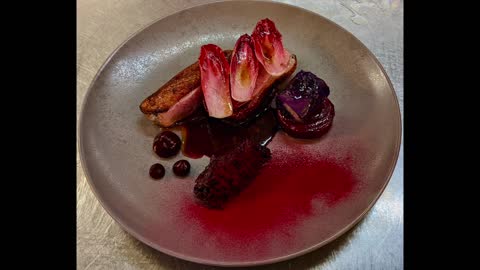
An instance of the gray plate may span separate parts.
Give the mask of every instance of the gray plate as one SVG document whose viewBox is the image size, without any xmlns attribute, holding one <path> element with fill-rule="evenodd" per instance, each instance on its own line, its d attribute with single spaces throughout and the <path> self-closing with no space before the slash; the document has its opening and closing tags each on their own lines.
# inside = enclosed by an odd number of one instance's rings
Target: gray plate
<svg viewBox="0 0 480 270">
<path fill-rule="evenodd" d="M 204 5 L 185 10 L 157 21 L 132 37 L 117 49 L 101 68 L 85 97 L 79 125 L 79 145 L 82 164 L 93 191 L 107 212 L 128 232 L 141 241 L 165 253 L 188 260 L 206 264 L 232 266 L 266 264 L 295 257 L 317 248 L 333 240 L 357 223 L 373 205 L 387 184 L 396 163 L 400 146 L 401 126 L 399 106 L 392 86 L 384 70 L 369 50 L 357 39 L 341 27 L 319 15 L 300 8 L 278 3 L 235 1 Z M 312 217 L 302 219 L 296 229 L 288 232 L 292 236 L 287 245 L 277 236 L 250 243 L 250 248 L 239 249 L 239 245 L 226 237 L 208 235 L 198 222 L 185 225 L 180 217 L 179 197 L 191 195 L 193 180 L 209 161 L 205 158 L 191 161 L 192 167 L 191 177 L 181 180 L 175 179 L 169 169 L 178 158 L 160 161 L 150 149 L 154 138 L 160 129 L 146 120 L 138 109 L 140 102 L 179 71 L 197 59 L 200 46 L 212 42 L 223 48 L 232 48 L 240 34 L 251 33 L 256 21 L 266 17 L 272 19 L 282 33 L 285 46 L 298 57 L 298 68 L 314 72 L 326 81 L 332 90 L 331 99 L 336 109 L 334 125 L 329 133 L 311 147 L 310 152 L 317 156 L 326 155 L 325 144 L 333 157 L 340 159 L 354 152 L 355 170 L 361 183 L 358 190 L 337 206 L 325 208 L 319 200 Z M 148 175 L 149 165 L 160 162 L 168 169 L 163 181 L 152 181 Z M 282 144 L 292 145 L 292 140 L 280 132 L 271 144 L 273 148 Z M 369 151 L 357 152 L 350 150 L 359 146 Z M 231 244 L 229 248 L 218 244 L 222 241 Z M 285 233 L 278 231 L 272 235 Z M 298 147 L 307 147 L 300 143 Z"/>
</svg>

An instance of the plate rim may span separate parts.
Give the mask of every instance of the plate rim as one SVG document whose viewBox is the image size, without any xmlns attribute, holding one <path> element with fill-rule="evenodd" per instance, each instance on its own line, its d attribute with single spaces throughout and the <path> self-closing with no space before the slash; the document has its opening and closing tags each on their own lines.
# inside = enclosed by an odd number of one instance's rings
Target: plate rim
<svg viewBox="0 0 480 270">
<path fill-rule="evenodd" d="M 254 266 L 264 265 L 276 263 L 292 259 L 304 255 L 320 248 L 332 242 L 347 232 L 360 222 L 376 203 L 390 182 L 398 162 L 400 151 L 403 131 L 402 124 L 402 117 L 397 95 L 394 87 L 386 71 L 383 66 L 377 58 L 365 44 L 349 31 L 340 25 L 326 17 L 320 14 L 302 7 L 280 2 L 276 2 L 264 0 L 219 0 L 213 2 L 195 5 L 189 7 L 166 15 L 152 21 L 130 35 L 112 51 L 103 63 L 93 78 L 83 98 L 77 124 L 77 147 L 81 165 L 86 179 L 89 186 L 94 195 L 108 215 L 124 230 L 136 239 L 154 249 L 168 255 L 190 262 L 213 266 L 231 267 Z M 324 240 L 316 244 L 297 252 L 271 259 L 256 261 L 218 261 L 199 258 L 182 254 L 160 246 L 137 233 L 118 218 L 112 214 L 113 210 L 105 203 L 94 186 L 92 178 L 86 165 L 85 156 L 85 151 L 83 145 L 82 126 L 84 126 L 84 113 L 87 101 L 93 91 L 93 87 L 106 67 L 121 48 L 136 36 L 158 22 L 169 17 L 194 9 L 224 3 L 249 3 L 265 3 L 288 7 L 320 17 L 352 37 L 367 51 L 367 56 L 373 59 L 388 83 L 389 88 L 393 96 L 396 105 L 394 111 L 397 116 L 398 132 L 395 137 L 396 140 L 395 145 L 396 150 L 394 160 L 390 166 L 387 179 L 378 193 L 368 207 L 343 228 Z"/>
</svg>

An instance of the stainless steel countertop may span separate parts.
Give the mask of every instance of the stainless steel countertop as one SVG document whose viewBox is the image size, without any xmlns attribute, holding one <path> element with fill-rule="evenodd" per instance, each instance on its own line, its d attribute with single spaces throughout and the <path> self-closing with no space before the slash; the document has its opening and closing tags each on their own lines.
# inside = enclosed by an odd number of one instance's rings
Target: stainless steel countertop
<svg viewBox="0 0 480 270">
<path fill-rule="evenodd" d="M 318 250 L 295 259 L 280 263 L 256 268 L 265 269 L 403 269 L 403 142 L 396 168 L 388 186 L 373 208 L 359 224 L 337 240 Z M 157 19 L 186 8 L 196 5 L 216 1 L 206 0 L 78 0 L 77 9 L 77 121 L 86 90 L 100 67 L 110 54 L 132 34 Z M 183 261 L 158 252 L 138 241 L 123 231 L 102 208 L 89 187 L 82 169 L 77 150 L 77 269 L 216 269 L 215 267 L 205 266 Z M 278 1 L 303 7 L 330 19 L 348 30 L 363 42 L 375 55 L 384 67 L 394 85 L 403 117 L 403 0 L 286 0 Z"/>
</svg>

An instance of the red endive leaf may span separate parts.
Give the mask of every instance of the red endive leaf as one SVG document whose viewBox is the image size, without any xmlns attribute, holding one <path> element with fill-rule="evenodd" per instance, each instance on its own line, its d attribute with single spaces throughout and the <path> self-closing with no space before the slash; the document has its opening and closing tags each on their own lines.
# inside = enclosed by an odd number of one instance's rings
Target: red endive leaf
<svg viewBox="0 0 480 270">
<path fill-rule="evenodd" d="M 227 60 L 221 48 L 213 44 L 208 44 L 201 47 L 201 50 L 199 60 L 201 75 L 201 85 L 204 97 L 205 105 L 206 105 L 209 116 L 216 118 L 224 118 L 229 116 L 233 113 L 231 97 L 230 97 L 229 74 L 230 68 Z"/>
<path fill-rule="evenodd" d="M 275 26 L 274 22 L 266 18 L 258 22 L 252 34 L 253 41 L 255 50 L 255 54 L 258 60 L 263 66 L 268 73 L 274 76 L 278 76 L 287 71 L 290 54 L 283 46 L 282 36 Z"/>
<path fill-rule="evenodd" d="M 252 38 L 248 34 L 244 34 L 238 39 L 234 48 L 230 65 L 230 80 L 231 94 L 233 99 L 240 102 L 245 102 L 251 100 L 258 74 L 258 62 L 255 56 Z"/>
</svg>

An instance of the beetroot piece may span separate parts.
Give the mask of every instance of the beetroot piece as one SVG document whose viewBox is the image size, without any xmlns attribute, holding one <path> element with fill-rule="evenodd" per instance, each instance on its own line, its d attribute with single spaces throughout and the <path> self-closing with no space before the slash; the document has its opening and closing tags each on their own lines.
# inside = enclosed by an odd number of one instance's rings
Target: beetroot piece
<svg viewBox="0 0 480 270">
<path fill-rule="evenodd" d="M 258 74 L 258 62 L 255 56 L 252 39 L 248 34 L 244 34 L 238 39 L 234 48 L 230 65 L 230 80 L 231 94 L 233 99 L 240 102 L 245 102 L 251 100 Z"/>
<path fill-rule="evenodd" d="M 277 95 L 277 106 L 286 110 L 296 121 L 300 122 L 304 121 L 321 110 L 324 99 L 331 93 L 328 86 L 323 80 L 319 78 L 313 73 L 301 70 L 290 82 L 286 88 Z"/>
<path fill-rule="evenodd" d="M 328 98 L 330 90 L 327 84 L 321 79 L 311 72 L 307 72 L 302 70 L 291 80 L 286 88 L 277 94 L 276 100 L 277 110 L 276 108 L 277 119 L 283 130 L 292 137 L 309 139 L 314 138 L 319 138 L 329 130 L 332 125 L 335 113 L 334 106 Z"/>
<path fill-rule="evenodd" d="M 286 111 L 281 109 L 277 109 L 277 119 L 283 131 L 284 131 L 291 136 L 297 138 L 309 139 L 318 138 L 328 132 L 332 125 L 335 114 L 334 106 L 328 98 L 324 98 L 321 111 L 316 114 L 312 116 L 305 122 L 299 122 L 292 118 Z"/>
<path fill-rule="evenodd" d="M 255 53 L 257 59 L 263 66 L 268 73 L 274 76 L 279 76 L 288 70 L 288 64 L 290 57 L 290 53 L 283 47 L 282 36 L 272 21 L 267 18 L 258 22 L 252 34 L 252 38 L 254 43 Z"/>
<path fill-rule="evenodd" d="M 201 75 L 201 85 L 205 102 L 209 116 L 216 118 L 224 118 L 230 116 L 233 112 L 232 103 L 230 95 L 229 76 L 230 68 L 227 60 L 221 48 L 213 44 L 208 44 L 201 47 L 201 50 L 199 60 Z"/>
</svg>

